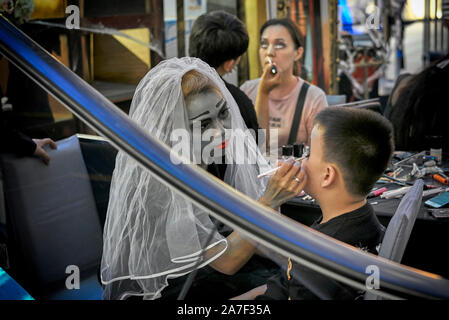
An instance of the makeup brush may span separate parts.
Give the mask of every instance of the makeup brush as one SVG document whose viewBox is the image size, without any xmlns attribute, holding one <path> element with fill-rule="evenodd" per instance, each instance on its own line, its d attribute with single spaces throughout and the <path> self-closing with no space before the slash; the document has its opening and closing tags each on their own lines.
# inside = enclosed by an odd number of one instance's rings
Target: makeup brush
<svg viewBox="0 0 449 320">
<path fill-rule="evenodd" d="M 275 174 L 280 167 L 281 166 L 274 168 L 258 175 L 258 178 L 261 178 L 265 176 L 271 176 Z M 300 162 L 306 158 L 308 156 L 302 156 L 302 157 L 294 159 L 294 162 Z"/>
<path fill-rule="evenodd" d="M 277 74 L 277 70 L 276 66 L 274 66 L 270 57 L 268 56 L 267 58 L 271 66 L 271 72 L 273 75 Z"/>
</svg>

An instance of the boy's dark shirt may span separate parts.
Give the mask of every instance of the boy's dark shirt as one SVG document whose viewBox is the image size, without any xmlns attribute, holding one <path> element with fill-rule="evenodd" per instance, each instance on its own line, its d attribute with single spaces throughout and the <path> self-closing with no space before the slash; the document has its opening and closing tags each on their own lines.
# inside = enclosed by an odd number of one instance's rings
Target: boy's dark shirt
<svg viewBox="0 0 449 320">
<path fill-rule="evenodd" d="M 267 281 L 267 291 L 262 295 L 256 297 L 256 300 L 285 300 L 289 299 L 296 300 L 305 300 L 318 299 L 318 296 L 309 290 L 299 279 L 305 282 L 310 282 L 313 287 L 314 282 L 320 288 L 325 290 L 325 294 L 332 299 L 353 299 L 362 294 L 355 289 L 337 282 L 310 269 L 304 267 L 292 261 L 291 279 L 287 280 L 287 275 L 285 267 L 281 268 L 278 273 Z M 358 209 L 336 217 L 320 225 L 322 217 L 310 226 L 310 227 L 336 239 L 374 254 L 377 254 L 377 246 L 381 243 L 386 228 L 380 224 L 370 204 L 366 203 L 365 205 Z"/>
</svg>

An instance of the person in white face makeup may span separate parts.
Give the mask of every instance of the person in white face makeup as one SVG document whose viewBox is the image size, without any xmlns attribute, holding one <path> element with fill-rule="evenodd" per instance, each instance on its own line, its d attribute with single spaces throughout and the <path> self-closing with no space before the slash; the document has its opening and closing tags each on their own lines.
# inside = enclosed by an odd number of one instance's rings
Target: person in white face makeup
<svg viewBox="0 0 449 320">
<path fill-rule="evenodd" d="M 195 155 L 201 156 L 201 161 L 200 165 L 207 170 L 207 165 L 215 161 L 221 161 L 220 157 L 225 149 L 227 143 L 225 135 L 227 129 L 232 129 L 231 116 L 228 105 L 222 95 L 208 78 L 195 71 L 190 71 L 183 76 L 182 82 L 182 86 L 186 107 L 190 131 L 192 132 L 193 141 L 201 141 L 201 143 L 194 143 L 193 146 Z M 207 130 L 211 139 L 203 139 Z M 209 153 L 206 148 L 212 149 Z M 198 130 L 193 130 L 195 126 Z"/>
<path fill-rule="evenodd" d="M 143 169 L 125 153 L 119 152 L 116 161 L 116 166 L 113 174 L 103 239 L 103 254 L 101 266 L 101 281 L 104 286 L 103 299 L 126 299 L 133 296 L 149 299 L 163 298 L 170 279 L 180 277 L 207 265 L 224 274 L 232 275 L 250 259 L 257 247 L 236 231 L 225 237 L 217 232 L 207 212 L 193 204 L 190 200 L 155 178 L 149 171 Z M 253 155 L 254 163 L 242 164 L 228 163 L 224 179 L 226 183 L 253 199 L 274 208 L 296 196 L 302 191 L 306 178 L 300 167 L 286 162 L 271 180 L 258 179 L 257 175 L 269 169 L 255 142 L 254 137 L 248 131 L 245 138 L 230 136 L 223 142 L 225 130 L 244 130 L 246 127 L 235 102 L 216 71 L 197 58 L 173 58 L 162 62 L 148 72 L 136 89 L 129 114 L 142 128 L 174 150 L 181 144 L 188 149 L 192 143 L 193 161 L 203 168 L 216 158 L 207 154 L 206 148 L 224 150 L 228 159 L 234 159 L 235 144 L 243 143 L 246 151 Z M 185 142 L 174 133 L 187 132 L 192 139 Z M 201 140 L 209 129 L 212 139 L 205 144 Z M 199 160 L 196 152 L 202 154 Z"/>
<path fill-rule="evenodd" d="M 259 123 L 262 129 L 277 130 L 278 141 L 277 145 L 281 146 L 285 144 L 302 143 L 309 145 L 314 118 L 317 113 L 327 106 L 326 94 L 319 88 L 306 82 L 300 77 L 296 75 L 297 62 L 301 59 L 304 51 L 301 42 L 300 32 L 294 23 L 288 19 L 271 19 L 264 23 L 260 31 L 260 39 L 259 58 L 264 71 L 261 78 L 245 82 L 241 88 L 250 98 L 254 102 Z M 292 131 L 292 124 L 300 95 L 304 89 L 305 98 L 298 128 Z M 274 66 L 277 73 L 271 72 Z"/>
<path fill-rule="evenodd" d="M 249 39 L 245 24 L 236 16 L 221 10 L 219 11 L 212 11 L 201 15 L 193 23 L 189 39 L 189 56 L 198 58 L 209 64 L 212 68 L 216 69 L 218 74 L 222 77 L 236 69 L 242 56 L 246 51 L 248 47 Z M 256 141 L 257 143 L 259 126 L 255 110 L 253 104 L 249 98 L 237 87 L 223 79 L 226 86 L 237 103 L 243 119 L 247 127 L 255 131 Z"/>
</svg>

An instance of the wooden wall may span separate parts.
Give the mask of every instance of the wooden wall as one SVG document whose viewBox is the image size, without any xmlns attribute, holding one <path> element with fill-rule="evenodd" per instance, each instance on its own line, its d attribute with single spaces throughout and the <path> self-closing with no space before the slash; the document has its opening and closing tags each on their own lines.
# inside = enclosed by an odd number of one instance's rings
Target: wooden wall
<svg viewBox="0 0 449 320">
<path fill-rule="evenodd" d="M 118 82 L 132 84 L 137 84 L 149 70 L 151 65 L 150 61 L 151 57 L 149 48 L 121 36 L 99 35 L 93 35 L 93 66 L 94 80 L 98 80 L 114 82 Z M 135 29 L 119 30 L 145 43 L 149 43 L 150 37 L 150 33 L 148 28 L 139 28 Z"/>
</svg>

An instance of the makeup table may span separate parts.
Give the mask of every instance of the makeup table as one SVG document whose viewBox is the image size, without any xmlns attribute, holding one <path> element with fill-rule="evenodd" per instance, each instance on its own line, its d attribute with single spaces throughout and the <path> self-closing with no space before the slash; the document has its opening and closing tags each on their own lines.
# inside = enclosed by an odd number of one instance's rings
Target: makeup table
<svg viewBox="0 0 449 320">
<path fill-rule="evenodd" d="M 423 197 L 420 211 L 419 211 L 402 263 L 406 265 L 414 267 L 441 275 L 449 279 L 449 260 L 444 258 L 449 244 L 449 218 L 438 219 L 431 215 L 428 207 L 424 205 L 424 201 L 437 195 L 431 195 L 427 197 Z M 301 223 L 309 226 L 321 216 L 321 211 L 319 206 L 316 201 L 308 200 L 303 200 L 304 196 L 293 199 L 281 207 L 281 213 Z M 380 222 L 386 227 L 394 214 L 402 198 L 383 199 L 379 196 L 368 200 L 372 205 L 374 210 Z M 449 186 L 440 183 L 427 176 L 422 178 L 425 183 L 448 188 Z M 403 187 L 401 185 L 387 183 L 389 184 L 376 184 L 376 188 L 386 187 L 391 190 Z"/>
</svg>

